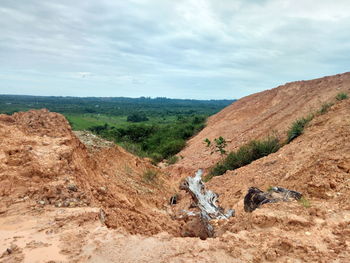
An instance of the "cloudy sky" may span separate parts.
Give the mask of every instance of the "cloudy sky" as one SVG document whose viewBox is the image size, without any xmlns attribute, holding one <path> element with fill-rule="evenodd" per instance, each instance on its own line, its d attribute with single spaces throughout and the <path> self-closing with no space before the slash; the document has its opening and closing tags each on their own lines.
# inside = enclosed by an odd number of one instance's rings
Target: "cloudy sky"
<svg viewBox="0 0 350 263">
<path fill-rule="evenodd" d="M 120 96 L 137 97 L 141 96 L 204 99 L 237 98 L 295 80 L 308 79 L 349 71 L 350 53 L 350 0 L 135 0 L 86 0 L 82 1 L 62 0 L 0 0 L 0 94 L 62 95 L 67 96 Z"/>
</svg>

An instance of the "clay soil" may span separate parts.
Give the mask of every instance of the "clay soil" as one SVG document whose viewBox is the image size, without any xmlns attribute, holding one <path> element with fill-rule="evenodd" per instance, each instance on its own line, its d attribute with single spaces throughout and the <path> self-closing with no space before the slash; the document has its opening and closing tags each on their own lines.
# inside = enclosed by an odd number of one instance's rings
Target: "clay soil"
<svg viewBox="0 0 350 263">
<path fill-rule="evenodd" d="M 161 169 L 152 165 L 149 161 L 134 156 L 117 146 L 86 133 L 73 133 L 68 123 L 62 115 L 44 110 L 39 110 L 0 116 L 0 262 L 349 262 L 350 254 L 350 130 L 350 100 L 336 101 L 335 96 L 340 92 L 350 93 L 350 72 L 340 75 L 309 81 L 295 82 L 243 98 L 210 118 L 206 128 L 188 142 L 188 146 L 180 154 L 183 158 L 174 165 Z M 317 111 L 325 101 L 334 103 L 327 113 L 316 115 L 306 128 L 303 134 L 277 152 L 236 170 L 214 178 L 205 185 L 218 194 L 220 206 L 235 209 L 237 215 L 231 219 L 212 222 L 216 237 L 200 240 L 196 227 L 196 221 L 179 219 L 183 209 L 188 210 L 192 202 L 188 194 L 178 188 L 180 181 L 201 167 L 206 171 L 221 158 L 219 154 L 212 154 L 202 141 L 206 138 L 212 139 L 222 136 L 228 140 L 228 150 L 233 150 L 252 139 L 262 138 L 272 133 L 285 138 L 287 129 L 295 119 Z M 264 205 L 250 214 L 243 211 L 243 199 L 250 185 L 265 190 L 271 186 L 279 186 L 301 192 L 305 198 L 304 202 L 294 201 Z M 176 193 L 180 199 L 176 205 L 170 205 L 169 200 Z"/>
</svg>

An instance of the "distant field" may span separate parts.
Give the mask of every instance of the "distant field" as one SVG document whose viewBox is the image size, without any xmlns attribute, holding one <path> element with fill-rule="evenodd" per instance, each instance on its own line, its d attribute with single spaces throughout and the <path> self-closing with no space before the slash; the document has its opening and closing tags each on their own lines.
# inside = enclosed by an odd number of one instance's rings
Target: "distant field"
<svg viewBox="0 0 350 263">
<path fill-rule="evenodd" d="M 125 127 L 131 124 L 127 120 L 127 116 L 112 116 L 100 114 L 64 114 L 65 116 L 71 124 L 73 130 L 86 130 L 94 126 L 100 125 L 104 125 L 106 123 L 111 126 L 120 127 Z M 149 117 L 149 121 L 145 121 L 140 123 L 148 125 L 165 124 L 169 124 L 174 122 L 178 118 L 175 116 L 166 116 L 164 117 Z"/>
</svg>

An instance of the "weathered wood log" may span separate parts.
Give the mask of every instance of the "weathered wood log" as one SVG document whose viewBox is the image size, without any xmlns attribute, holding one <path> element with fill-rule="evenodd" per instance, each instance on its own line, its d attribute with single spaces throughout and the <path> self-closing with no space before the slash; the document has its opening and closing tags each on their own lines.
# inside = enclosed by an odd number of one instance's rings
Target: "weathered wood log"
<svg viewBox="0 0 350 263">
<path fill-rule="evenodd" d="M 201 169 L 196 172 L 194 177 L 189 177 L 184 181 L 180 187 L 181 189 L 186 191 L 191 194 L 192 198 L 199 210 L 199 215 L 202 222 L 205 226 L 207 230 L 208 237 L 212 237 L 214 233 L 213 227 L 210 223 L 210 220 L 217 219 L 227 219 L 234 216 L 234 210 L 230 209 L 225 213 L 224 209 L 217 205 L 218 195 L 210 190 L 206 190 L 204 183 L 202 181 L 202 175 L 203 173 Z"/>
<path fill-rule="evenodd" d="M 298 192 L 280 187 L 271 187 L 268 192 L 264 192 L 259 189 L 255 187 L 250 187 L 244 199 L 244 210 L 247 212 L 251 212 L 262 205 L 268 203 L 274 203 L 282 201 L 289 201 L 290 199 L 291 198 L 296 200 L 300 200 L 302 196 L 302 194 Z"/>
</svg>

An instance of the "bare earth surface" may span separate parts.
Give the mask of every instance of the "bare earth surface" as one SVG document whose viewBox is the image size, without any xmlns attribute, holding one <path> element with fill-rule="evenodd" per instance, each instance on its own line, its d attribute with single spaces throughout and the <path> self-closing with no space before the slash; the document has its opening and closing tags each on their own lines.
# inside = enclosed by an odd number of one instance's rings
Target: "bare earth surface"
<svg viewBox="0 0 350 263">
<path fill-rule="evenodd" d="M 160 170 L 145 160 L 133 156 L 122 149 L 87 133 L 73 133 L 62 115 L 42 110 L 0 116 L 0 262 L 350 262 L 350 100 L 335 101 L 336 94 L 342 91 L 350 93 L 350 73 L 304 82 L 296 82 L 244 98 L 211 117 L 206 128 L 199 134 L 190 140 L 188 147 L 180 153 L 184 158 L 177 164 Z M 179 220 L 178 215 L 182 209 L 188 210 L 191 203 L 189 195 L 178 188 L 180 180 L 199 168 L 209 168 L 221 157 L 210 152 L 203 143 L 203 139 L 223 136 L 230 140 L 228 148 L 233 149 L 252 139 L 261 138 L 274 131 L 282 136 L 293 121 L 319 109 L 323 102 L 335 102 L 327 113 L 315 117 L 306 128 L 303 134 L 277 152 L 241 168 L 213 179 L 205 185 L 219 194 L 220 205 L 226 209 L 231 208 L 236 209 L 236 216 L 228 220 L 213 222 L 216 237 L 203 240 L 196 237 L 183 237 L 196 233 L 196 221 Z M 250 185 L 265 190 L 271 186 L 280 186 L 301 192 L 310 203 L 310 207 L 296 201 L 264 205 L 250 214 L 243 211 L 243 199 Z M 180 201 L 175 205 L 169 206 L 169 198 L 177 192 Z M 153 170 L 156 175 L 153 179 L 145 177 L 145 171 Z"/>
<path fill-rule="evenodd" d="M 245 97 L 227 107 L 217 114 L 210 117 L 206 127 L 196 136 L 189 140 L 188 146 L 178 155 L 184 157 L 170 169 L 176 173 L 186 175 L 191 174 L 199 168 L 209 168 L 221 158 L 218 153 L 211 154 L 211 148 L 210 150 L 203 141 L 207 138 L 211 140 L 223 136 L 228 142 L 227 150 L 234 150 L 253 139 L 264 138 L 269 135 L 276 134 L 282 137 L 286 136 L 286 131 L 293 121 L 301 117 L 305 117 L 309 114 L 319 109 L 323 103 L 335 101 L 336 94 L 343 92 L 349 93 L 350 89 L 350 73 L 346 73 L 337 75 L 308 81 L 299 81 L 291 83 Z"/>
</svg>

